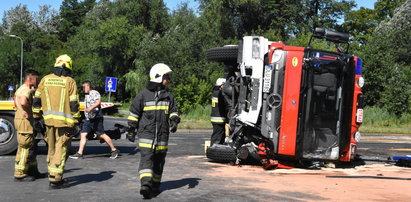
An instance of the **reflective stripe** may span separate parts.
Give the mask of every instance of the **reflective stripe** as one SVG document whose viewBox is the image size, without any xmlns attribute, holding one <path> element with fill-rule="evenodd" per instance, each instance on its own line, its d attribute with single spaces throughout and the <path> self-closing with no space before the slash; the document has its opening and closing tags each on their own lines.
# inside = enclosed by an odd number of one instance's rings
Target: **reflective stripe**
<svg viewBox="0 0 411 202">
<path fill-rule="evenodd" d="M 157 102 L 157 105 L 155 101 L 147 101 L 149 102 L 145 102 L 144 105 L 145 106 L 162 106 L 160 105 L 164 106 L 168 106 L 170 102 L 168 101 L 163 101 Z"/>
<path fill-rule="evenodd" d="M 127 116 L 129 117 L 126 119 L 134 121 L 139 121 L 139 119 L 135 117 L 131 116 Z"/>
<path fill-rule="evenodd" d="M 139 143 L 139 147 L 146 148 L 152 148 L 153 145 L 150 143 Z"/>
<path fill-rule="evenodd" d="M 147 139 L 139 138 L 139 143 L 145 143 L 152 144 L 153 142 L 153 140 L 151 139 Z"/>
<path fill-rule="evenodd" d="M 216 107 L 216 105 L 218 102 L 218 98 L 216 97 L 212 97 L 212 107 Z"/>
<path fill-rule="evenodd" d="M 146 148 L 153 148 L 153 147 L 152 143 L 144 143 L 140 142 L 139 145 L 139 147 Z M 157 145 L 156 147 L 155 145 L 155 150 L 166 150 L 168 149 L 168 145 Z"/>
<path fill-rule="evenodd" d="M 129 115 L 134 117 L 139 118 L 139 115 L 135 114 L 131 112 L 130 111 Z"/>
<path fill-rule="evenodd" d="M 211 122 L 215 122 L 220 123 L 226 122 L 226 118 L 224 117 L 211 117 Z"/>
<path fill-rule="evenodd" d="M 152 173 L 154 172 L 150 169 L 143 169 L 139 171 L 139 174 L 148 173 Z"/>
<path fill-rule="evenodd" d="M 140 174 L 140 179 L 145 178 L 143 177 L 148 177 L 152 178 L 153 176 L 153 174 L 151 173 L 144 173 Z"/>
<path fill-rule="evenodd" d="M 49 166 L 48 169 L 50 174 L 51 172 L 58 173 L 63 173 L 63 169 L 59 168 L 53 168 Z"/>
<path fill-rule="evenodd" d="M 45 116 L 46 115 L 53 115 L 62 116 L 66 118 L 73 119 L 73 116 L 70 114 L 68 114 L 63 112 L 59 112 L 48 110 L 50 111 L 45 111 L 43 112 Z"/>
<path fill-rule="evenodd" d="M 61 160 L 60 165 L 56 168 L 55 168 L 48 166 L 48 168 L 49 172 L 60 173 L 62 174 L 64 171 L 64 169 L 63 169 L 65 165 L 66 159 L 67 147 L 65 146 L 64 145 L 62 149 Z"/>
<path fill-rule="evenodd" d="M 48 111 L 44 111 L 43 114 L 44 120 L 52 119 L 64 121 L 68 123 L 74 123 L 74 119 L 72 115 L 64 113 L 65 112 Z"/>
<path fill-rule="evenodd" d="M 39 97 L 37 98 L 41 97 L 41 92 L 40 91 L 36 91 L 35 93 L 35 97 Z"/>
<path fill-rule="evenodd" d="M 26 161 L 25 155 L 28 149 L 24 148 L 21 148 L 20 156 L 20 160 L 18 164 L 15 165 L 16 170 L 17 169 L 24 170 L 26 169 L 26 163 L 25 159 Z"/>
<path fill-rule="evenodd" d="M 48 89 L 45 87 L 44 90 L 45 90 L 46 98 L 47 106 L 47 110 L 51 110 L 50 98 L 49 97 Z"/>
<path fill-rule="evenodd" d="M 168 149 L 168 145 L 163 145 L 165 146 L 156 146 L 156 150 L 167 150 Z"/>
<path fill-rule="evenodd" d="M 169 107 L 168 105 L 164 106 L 166 105 L 158 105 L 156 106 L 145 106 L 143 109 L 143 111 L 158 110 L 167 110 L 168 112 Z"/>
<path fill-rule="evenodd" d="M 73 114 L 73 118 L 79 118 L 80 116 L 80 112 L 77 112 Z"/>
<path fill-rule="evenodd" d="M 62 88 L 61 93 L 60 101 L 59 112 L 63 112 L 65 103 L 65 92 L 66 92 L 65 88 Z"/>
<path fill-rule="evenodd" d="M 33 113 L 40 113 L 40 108 L 32 108 Z"/>
<path fill-rule="evenodd" d="M 152 177 L 154 178 L 152 179 L 154 183 L 155 182 L 161 182 L 161 178 Z"/>
<path fill-rule="evenodd" d="M 170 114 L 170 118 L 174 116 L 178 116 L 178 113 L 174 112 Z"/>
<path fill-rule="evenodd" d="M 141 179 L 145 177 L 149 177 L 152 178 L 153 176 L 153 171 L 150 169 L 143 169 L 139 171 L 140 176 L 140 180 Z"/>
<path fill-rule="evenodd" d="M 80 98 L 79 97 L 78 95 L 73 95 L 69 97 L 69 100 L 72 101 L 76 101 Z"/>
<path fill-rule="evenodd" d="M 154 141 L 152 139 L 148 139 L 140 138 L 139 141 L 139 143 L 142 143 L 151 144 L 149 145 L 153 144 Z M 157 145 L 160 146 L 164 146 L 168 145 L 168 142 L 164 141 L 157 142 Z"/>
</svg>

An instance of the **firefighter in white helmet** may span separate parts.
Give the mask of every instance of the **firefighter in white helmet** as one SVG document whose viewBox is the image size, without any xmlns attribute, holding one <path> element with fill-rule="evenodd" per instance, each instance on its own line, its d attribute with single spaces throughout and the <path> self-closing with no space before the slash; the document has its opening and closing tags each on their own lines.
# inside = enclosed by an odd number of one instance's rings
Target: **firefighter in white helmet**
<svg viewBox="0 0 411 202">
<path fill-rule="evenodd" d="M 216 144 L 220 144 L 224 143 L 225 135 L 225 125 L 227 122 L 227 106 L 222 93 L 222 89 L 227 79 L 223 78 L 218 78 L 212 92 L 212 99 L 211 108 L 212 106 L 211 115 L 211 122 L 213 126 L 213 131 L 211 136 L 210 145 Z"/>
<path fill-rule="evenodd" d="M 180 121 L 177 105 L 173 96 L 165 87 L 170 81 L 169 75 L 172 71 L 167 65 L 160 63 L 153 66 L 150 71 L 150 80 L 146 88 L 139 92 L 134 99 L 130 108 L 130 113 L 128 119 L 128 124 L 130 128 L 127 137 L 130 141 L 134 142 L 136 134 L 138 134 L 138 143 L 141 156 L 139 168 L 139 172 L 141 184 L 140 194 L 145 198 L 151 198 L 152 194 L 156 194 L 160 193 L 160 185 L 166 154 L 168 148 L 169 132 L 175 133 L 177 129 L 177 125 Z"/>
</svg>

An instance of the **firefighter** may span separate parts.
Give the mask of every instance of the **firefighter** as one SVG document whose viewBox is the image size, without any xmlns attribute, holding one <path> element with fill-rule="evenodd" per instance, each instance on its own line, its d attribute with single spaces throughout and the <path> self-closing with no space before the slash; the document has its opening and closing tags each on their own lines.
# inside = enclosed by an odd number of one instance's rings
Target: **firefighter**
<svg viewBox="0 0 411 202">
<path fill-rule="evenodd" d="M 46 76 L 42 79 L 35 93 L 33 103 L 34 125 L 35 129 L 39 126 L 38 122 L 38 118 L 43 117 L 46 126 L 46 131 L 44 140 L 48 143 L 48 153 L 47 157 L 49 178 L 49 185 L 50 189 L 59 189 L 68 187 L 68 182 L 63 177 L 64 168 L 66 163 L 67 157 L 71 143 L 71 136 L 74 135 L 74 127 L 78 122 L 79 114 L 79 97 L 77 93 L 77 86 L 75 80 L 70 77 L 72 70 L 72 59 L 67 55 L 61 55 L 55 61 L 53 73 Z"/>
<path fill-rule="evenodd" d="M 169 75 L 172 71 L 167 65 L 160 63 L 153 66 L 150 71 L 150 80 L 148 84 L 134 99 L 130 108 L 130 114 L 128 118 L 128 124 L 130 128 L 127 137 L 130 141 L 134 142 L 136 134 L 138 133 L 138 143 L 141 156 L 139 168 L 139 172 L 141 184 L 140 194 L 145 198 L 151 198 L 152 194 L 156 194 L 160 193 L 160 185 L 168 146 L 169 132 L 175 133 L 177 129 L 177 125 L 180 121 L 178 114 L 178 109 L 174 98 L 171 93 L 164 88 L 170 82 Z"/>
<path fill-rule="evenodd" d="M 212 92 L 212 103 L 211 108 L 212 106 L 211 115 L 211 122 L 213 126 L 213 131 L 211 136 L 210 145 L 211 146 L 214 144 L 220 144 L 224 143 L 225 135 L 225 126 L 227 122 L 227 116 L 226 118 L 227 112 L 226 108 L 227 109 L 222 91 L 224 84 L 227 80 L 223 78 L 218 78 Z"/>
<path fill-rule="evenodd" d="M 25 73 L 23 86 L 22 84 L 16 92 L 14 98 L 14 102 L 16 110 L 14 120 L 14 125 L 16 126 L 18 147 L 16 155 L 15 168 L 15 174 L 14 172 L 15 181 L 33 181 L 37 178 L 43 177 L 41 173 L 38 170 L 36 156 L 37 158 L 37 143 L 35 139 L 36 134 L 32 127 L 33 121 L 32 104 L 33 96 L 38 84 L 38 79 L 39 75 L 37 71 L 31 70 L 27 70 Z"/>
</svg>

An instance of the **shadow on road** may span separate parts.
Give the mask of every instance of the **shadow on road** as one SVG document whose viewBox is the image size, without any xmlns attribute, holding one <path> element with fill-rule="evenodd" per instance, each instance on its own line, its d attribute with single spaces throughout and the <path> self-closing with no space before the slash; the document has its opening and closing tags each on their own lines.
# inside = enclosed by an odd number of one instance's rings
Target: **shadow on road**
<svg viewBox="0 0 411 202">
<path fill-rule="evenodd" d="M 183 179 L 171 181 L 166 181 L 161 183 L 161 190 L 164 191 L 168 190 L 177 189 L 187 185 L 189 189 L 196 187 L 199 183 L 200 178 L 185 178 Z"/>
<path fill-rule="evenodd" d="M 96 174 L 87 174 L 70 177 L 67 178 L 71 187 L 81 184 L 85 184 L 91 182 L 100 182 L 108 180 L 112 178 L 114 173 L 117 173 L 114 171 L 106 171 Z"/>
</svg>

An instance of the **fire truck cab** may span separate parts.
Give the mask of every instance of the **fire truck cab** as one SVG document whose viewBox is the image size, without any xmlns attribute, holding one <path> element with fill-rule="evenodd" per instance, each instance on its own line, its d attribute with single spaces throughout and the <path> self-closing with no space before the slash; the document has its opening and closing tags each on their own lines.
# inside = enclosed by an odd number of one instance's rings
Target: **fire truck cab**
<svg viewBox="0 0 411 202">
<path fill-rule="evenodd" d="M 313 34 L 307 47 L 288 46 L 280 42 L 272 42 L 262 36 L 247 36 L 242 39 L 239 46 L 228 46 L 210 49 L 207 56 L 209 61 L 222 62 L 226 65 L 226 73 L 227 81 L 223 90 L 232 107 L 229 118 L 231 135 L 227 138 L 225 145 L 213 145 L 207 149 L 207 157 L 213 160 L 227 160 L 240 162 L 250 158 L 257 160 L 267 169 L 289 165 L 287 162 L 309 161 L 336 161 L 347 162 L 352 161 L 357 151 L 357 144 L 360 140 L 359 128 L 362 122 L 363 116 L 364 97 L 361 89 L 365 83 L 362 74 L 362 60 L 355 56 L 348 54 L 348 34 L 317 28 Z M 312 38 L 323 39 L 335 43 L 338 48 L 336 52 L 316 49 L 310 46 Z M 346 44 L 346 50 L 342 51 L 341 44 Z"/>
</svg>

